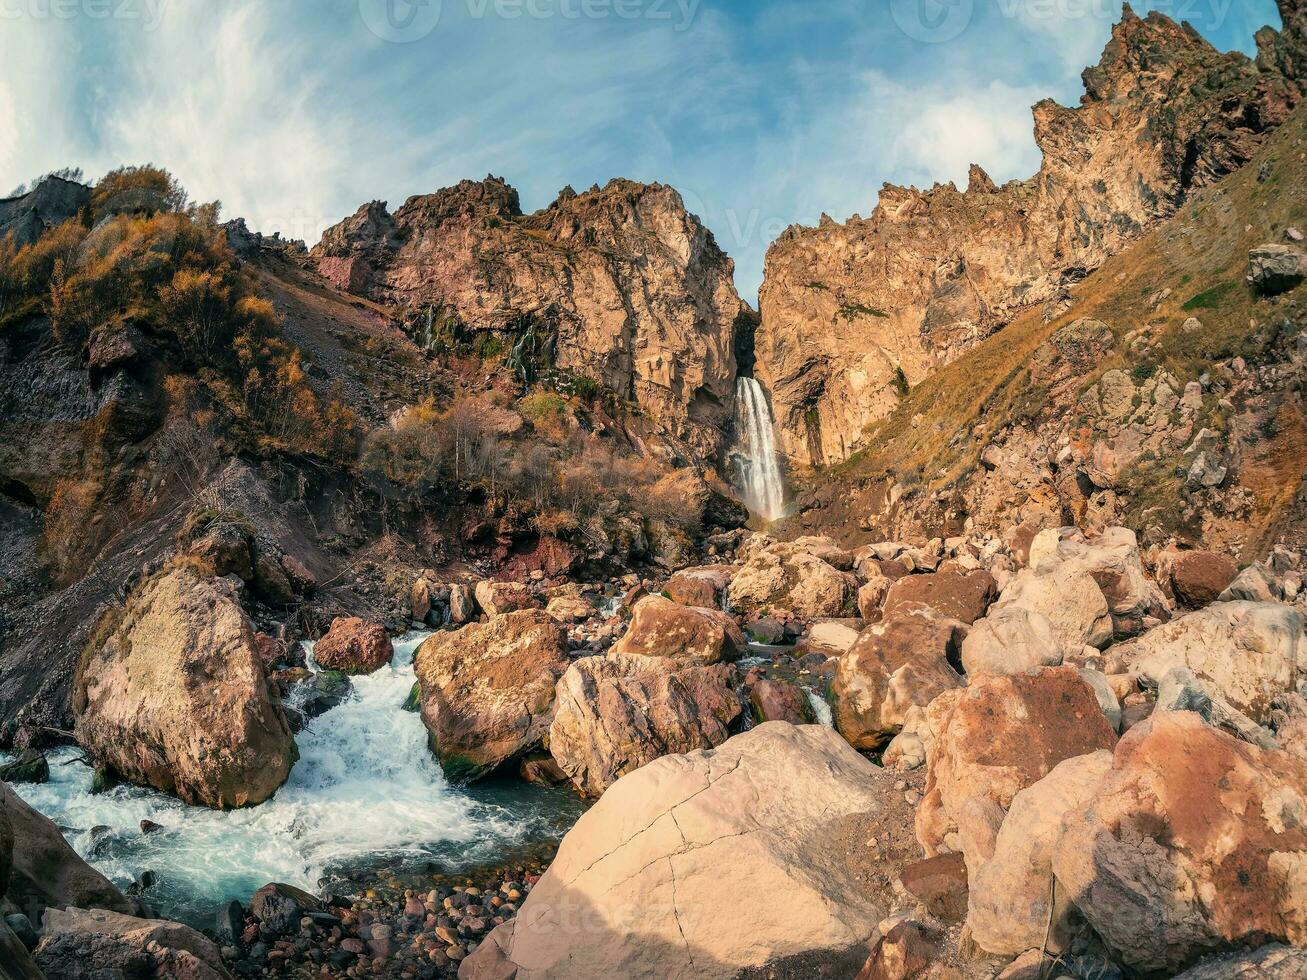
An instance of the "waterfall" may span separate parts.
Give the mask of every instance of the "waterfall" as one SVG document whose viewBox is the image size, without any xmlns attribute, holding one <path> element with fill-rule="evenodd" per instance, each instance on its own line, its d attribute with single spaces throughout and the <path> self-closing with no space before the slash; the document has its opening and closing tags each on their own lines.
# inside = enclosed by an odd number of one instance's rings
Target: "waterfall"
<svg viewBox="0 0 1307 980">
<path fill-rule="evenodd" d="M 736 388 L 737 450 L 735 456 L 740 485 L 746 506 L 765 520 L 771 521 L 783 516 L 784 490 L 775 444 L 772 415 L 762 387 L 754 377 L 739 377 Z"/>
</svg>

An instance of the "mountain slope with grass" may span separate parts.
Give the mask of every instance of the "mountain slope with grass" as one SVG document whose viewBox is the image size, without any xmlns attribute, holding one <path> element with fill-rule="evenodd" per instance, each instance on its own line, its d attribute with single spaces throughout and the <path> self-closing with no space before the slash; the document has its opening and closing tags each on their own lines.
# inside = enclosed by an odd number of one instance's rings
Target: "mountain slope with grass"
<svg viewBox="0 0 1307 980">
<path fill-rule="evenodd" d="M 800 496 L 799 511 L 786 526 L 791 533 L 834 532 L 849 541 L 896 535 L 926 537 L 961 533 L 966 526 L 1126 522 L 1150 543 L 1203 541 L 1254 557 L 1279 538 L 1301 533 L 1305 514 L 1303 481 L 1307 458 L 1307 424 L 1303 405 L 1304 291 L 1291 281 L 1272 295 L 1250 283 L 1251 253 L 1267 244 L 1299 251 L 1307 221 L 1307 114 L 1300 108 L 1239 172 L 1198 193 L 1178 213 L 1069 291 L 1064 310 L 1052 319 L 1033 309 L 911 389 L 892 415 L 867 430 L 867 449 L 818 476 Z"/>
</svg>

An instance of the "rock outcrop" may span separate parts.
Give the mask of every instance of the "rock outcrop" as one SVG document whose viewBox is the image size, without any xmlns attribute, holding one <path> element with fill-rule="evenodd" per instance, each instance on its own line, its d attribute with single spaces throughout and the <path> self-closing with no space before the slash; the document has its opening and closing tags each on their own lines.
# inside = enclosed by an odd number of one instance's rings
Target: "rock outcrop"
<svg viewBox="0 0 1307 980">
<path fill-rule="evenodd" d="M 78 667 L 74 697 L 77 739 L 93 758 L 131 781 L 172 793 L 189 803 L 224 808 L 256 804 L 270 797 L 285 780 L 298 754 L 277 693 L 265 675 L 253 629 L 230 582 L 206 578 L 184 564 L 146 581 L 132 596 L 116 625 L 106 621 Z"/>
<path fill-rule="evenodd" d="M 852 976 L 866 956 L 868 942 L 885 911 L 868 899 L 859 871 L 866 867 L 866 829 L 885 805 L 884 777 L 829 729 L 774 722 L 734 738 L 717 749 L 663 758 L 618 781 L 565 837 L 554 862 L 527 899 L 515 921 L 498 928 L 460 968 L 460 979 L 516 976 L 520 980 L 695 976 L 707 980 L 747 976 Z M 808 964 L 809 971 L 784 972 L 787 964 Z M 823 962 L 831 973 L 812 968 Z"/>
<path fill-rule="evenodd" d="M 1038 175 L 998 187 L 975 165 L 963 192 L 950 183 L 926 191 L 885 185 L 872 216 L 787 230 L 768 252 L 756 344 L 756 374 L 771 392 L 779 442 L 789 458 L 807 465 L 841 461 L 864 445 L 864 428 L 894 408 L 898 394 L 1035 304 L 1057 305 L 1067 288 L 1177 209 L 1190 194 L 1246 163 L 1270 131 L 1285 119 L 1300 97 L 1307 33 L 1301 0 L 1280 0 L 1286 30 L 1258 34 L 1259 59 L 1217 52 L 1197 32 L 1154 12 L 1142 20 L 1127 8 L 1098 64 L 1084 72 L 1085 93 L 1078 108 L 1065 108 L 1047 99 L 1034 107 L 1035 138 L 1044 156 Z"/>
<path fill-rule="evenodd" d="M 737 672 L 731 664 L 674 669 L 674 662 L 660 663 L 652 658 L 588 657 L 573 663 L 558 683 L 556 712 L 549 730 L 549 746 L 552 756 L 582 794 L 597 797 L 622 776 L 661 756 L 715 747 L 729 738 L 729 726 L 742 712 L 741 702 L 730 686 Z"/>
<path fill-rule="evenodd" d="M 1307 763 L 1281 752 L 1261 750 L 1210 728 L 1194 712 L 1160 712 L 1128 733 L 1116 750 L 1113 764 L 1084 809 L 1072 812 L 1053 852 L 1052 866 L 1058 882 L 1122 963 L 1139 973 L 1173 975 L 1205 953 L 1230 945 L 1274 942 L 1307 943 Z"/>
<path fill-rule="evenodd" d="M 475 779 L 536 747 L 548 732 L 553 716 L 555 685 L 568 666 L 566 631 L 543 610 L 525 610 L 498 615 L 484 624 L 471 624 L 455 632 L 437 633 L 423 643 L 415 658 L 423 720 L 430 734 L 431 745 L 448 777 L 461 780 Z"/>
<path fill-rule="evenodd" d="M 578 195 L 568 187 L 544 210 L 524 216 L 515 190 L 499 178 L 489 177 L 410 199 L 392 215 L 381 202 L 372 202 L 327 232 L 311 253 L 322 273 L 343 289 L 406 309 L 416 339 L 433 347 L 489 336 L 514 349 L 515 361 L 526 370 L 547 367 L 594 379 L 631 401 L 705 458 L 716 452 L 731 424 L 736 367 L 734 344 L 737 321 L 750 317 L 733 284 L 733 264 L 672 187 L 618 180 Z"/>
<path fill-rule="evenodd" d="M 32 244 L 47 231 L 77 215 L 80 210 L 89 204 L 91 193 L 90 186 L 55 176 L 48 176 L 24 195 L 0 200 L 0 240 L 11 235 L 18 246 Z"/>
</svg>

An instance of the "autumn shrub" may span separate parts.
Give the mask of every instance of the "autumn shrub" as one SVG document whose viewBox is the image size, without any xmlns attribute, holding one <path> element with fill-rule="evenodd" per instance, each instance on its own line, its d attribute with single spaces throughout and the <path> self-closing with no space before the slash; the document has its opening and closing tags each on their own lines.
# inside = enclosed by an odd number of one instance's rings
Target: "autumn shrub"
<svg viewBox="0 0 1307 980">
<path fill-rule="evenodd" d="M 110 214 L 130 213 L 150 216 L 160 213 L 184 211 L 187 205 L 187 194 L 178 181 L 165 170 L 148 164 L 141 166 L 124 166 L 108 173 L 97 182 L 92 192 L 91 201 L 92 212 L 98 219 Z"/>
<path fill-rule="evenodd" d="M 41 549 L 43 559 L 52 569 L 57 580 L 66 581 L 80 576 L 73 574 L 92 551 L 91 543 L 96 537 L 91 530 L 102 488 L 99 482 L 93 479 L 70 477 L 57 482 L 45 510 Z"/>
</svg>

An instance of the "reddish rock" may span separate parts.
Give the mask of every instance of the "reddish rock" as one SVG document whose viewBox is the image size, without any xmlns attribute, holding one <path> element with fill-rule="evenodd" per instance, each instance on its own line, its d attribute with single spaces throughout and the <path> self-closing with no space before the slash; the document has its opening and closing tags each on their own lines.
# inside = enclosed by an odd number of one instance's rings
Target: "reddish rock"
<svg viewBox="0 0 1307 980">
<path fill-rule="evenodd" d="M 643 597 L 635 606 L 629 629 L 612 648 L 613 654 L 668 658 L 686 664 L 704 665 L 735 660 L 745 651 L 748 642 L 734 617 L 717 609 L 688 607 L 658 595 Z"/>
<path fill-rule="evenodd" d="M 1033 670 L 1024 674 L 982 677 L 967 688 L 943 693 L 930 704 L 926 712 L 934 738 L 928 750 L 928 779 L 916 819 L 917 836 L 928 856 L 965 849 L 957 831 L 965 821 L 963 814 L 973 799 L 1007 810 L 1017 793 L 1045 777 L 1060 761 L 1114 746 L 1116 739 L 1093 690 L 1073 666 Z"/>
<path fill-rule="evenodd" d="M 1210 727 L 1194 712 L 1159 712 L 1130 731 L 1117 747 L 1111 767 L 1083 811 L 1067 815 L 1052 860 L 1057 880 L 1120 961 L 1140 974 L 1173 975 L 1205 953 L 1233 945 L 1307 944 L 1307 763 L 1284 752 L 1263 750 Z"/>
<path fill-rule="evenodd" d="M 923 927 L 914 922 L 906 921 L 896 925 L 876 943 L 866 963 L 858 974 L 856 980 L 908 980 L 923 976 L 940 954 L 938 947 L 927 935 Z"/>
<path fill-rule="evenodd" d="M 962 921 L 966 917 L 968 906 L 968 877 L 966 864 L 962 854 L 952 853 L 929 858 L 906 867 L 900 872 L 899 879 L 905 889 L 927 907 L 931 914 L 942 921 L 950 923 Z"/>
<path fill-rule="evenodd" d="M 1226 556 L 1206 551 L 1189 551 L 1180 553 L 1171 561 L 1171 587 L 1178 603 L 1190 609 L 1200 609 L 1216 601 L 1238 575 L 1238 567 Z"/>
<path fill-rule="evenodd" d="M 797 725 L 813 723 L 813 711 L 805 693 L 797 685 L 783 681 L 762 679 L 751 685 L 749 699 L 755 720 L 761 723 L 772 721 L 782 721 Z"/>
<path fill-rule="evenodd" d="M 720 608 L 723 593 L 729 585 L 734 573 L 734 566 L 705 566 L 680 570 L 669 578 L 663 590 L 670 599 L 687 606 L 710 608 Z"/>
<path fill-rule="evenodd" d="M 907 576 L 893 583 L 882 607 L 882 615 L 888 620 L 896 609 L 908 604 L 919 604 L 933 608 L 944 617 L 970 625 L 982 617 L 998 596 L 997 584 L 989 572 L 983 570 L 967 571 L 954 567 L 947 567 L 933 574 Z"/>
<path fill-rule="evenodd" d="M 333 622 L 327 634 L 315 644 L 313 652 L 314 659 L 320 667 L 352 675 L 370 674 L 390 664 L 393 657 L 393 646 L 383 626 L 355 617 L 338 617 Z"/>
<path fill-rule="evenodd" d="M 513 577 L 524 577 L 535 571 L 543 572 L 546 577 L 551 578 L 567 575 L 574 567 L 581 556 L 580 551 L 573 546 L 550 535 L 542 535 L 530 549 L 511 555 L 502 572 Z"/>
</svg>

